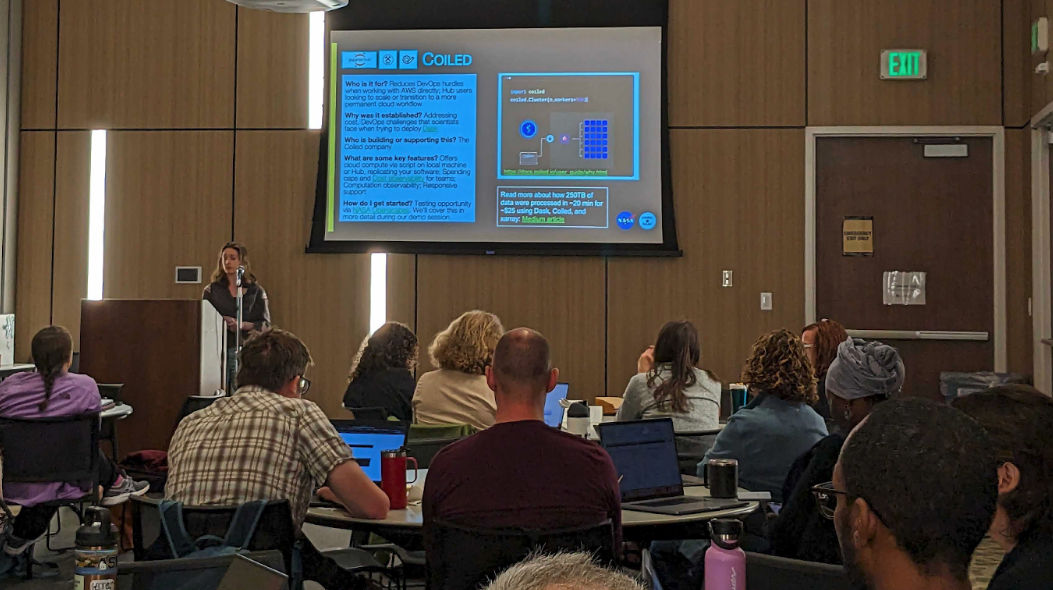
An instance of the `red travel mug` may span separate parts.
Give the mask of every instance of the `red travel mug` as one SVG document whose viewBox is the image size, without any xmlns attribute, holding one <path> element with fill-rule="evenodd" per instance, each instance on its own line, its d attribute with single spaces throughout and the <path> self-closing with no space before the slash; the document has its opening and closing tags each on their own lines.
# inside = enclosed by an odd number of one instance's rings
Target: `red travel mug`
<svg viewBox="0 0 1053 590">
<path fill-rule="evenodd" d="M 417 472 L 418 468 L 416 459 L 408 456 L 406 450 L 399 450 L 381 451 L 381 488 L 389 498 L 391 510 L 399 510 L 407 508 L 407 483 L 413 483 L 417 480 Z M 413 464 L 414 472 L 413 480 L 407 482 L 407 464 L 410 460 Z"/>
</svg>

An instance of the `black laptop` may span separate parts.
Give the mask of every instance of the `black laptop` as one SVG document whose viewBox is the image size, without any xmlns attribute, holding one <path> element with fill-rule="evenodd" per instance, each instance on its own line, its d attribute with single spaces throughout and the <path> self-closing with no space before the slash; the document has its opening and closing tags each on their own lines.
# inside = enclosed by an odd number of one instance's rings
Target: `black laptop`
<svg viewBox="0 0 1053 590">
<path fill-rule="evenodd" d="M 603 423 L 597 426 L 602 446 L 609 454 L 618 474 L 623 509 L 670 515 L 682 515 L 721 510 L 745 506 L 746 502 L 730 499 L 717 499 L 702 497 L 684 496 L 684 485 L 680 475 L 675 442 L 673 421 L 669 418 L 659 419 Z"/>
</svg>

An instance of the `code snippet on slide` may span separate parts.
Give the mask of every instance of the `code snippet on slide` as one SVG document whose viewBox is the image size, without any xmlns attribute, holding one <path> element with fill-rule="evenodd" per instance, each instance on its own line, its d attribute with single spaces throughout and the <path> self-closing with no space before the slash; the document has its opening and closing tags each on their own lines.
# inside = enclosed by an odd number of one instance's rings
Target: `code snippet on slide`
<svg viewBox="0 0 1053 590">
<path fill-rule="evenodd" d="M 390 75 L 343 75 L 341 82 L 342 107 L 339 161 L 340 187 L 338 213 L 339 222 L 475 222 L 477 93 L 475 74 L 394 74 Z"/>
<path fill-rule="evenodd" d="M 498 208 L 497 227 L 550 227 L 606 229 L 608 225 L 608 189 L 604 187 L 527 187 L 503 186 L 497 188 Z"/>
</svg>

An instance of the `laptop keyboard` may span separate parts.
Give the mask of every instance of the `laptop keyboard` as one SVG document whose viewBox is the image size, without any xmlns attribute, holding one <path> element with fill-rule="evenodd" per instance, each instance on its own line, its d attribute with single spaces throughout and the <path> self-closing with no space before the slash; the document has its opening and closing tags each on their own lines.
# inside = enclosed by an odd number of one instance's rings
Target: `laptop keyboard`
<svg viewBox="0 0 1053 590">
<path fill-rule="evenodd" d="M 638 506 L 651 507 L 662 507 L 679 505 L 689 503 L 697 503 L 702 500 L 698 498 L 678 497 L 673 498 L 633 503 Z"/>
</svg>

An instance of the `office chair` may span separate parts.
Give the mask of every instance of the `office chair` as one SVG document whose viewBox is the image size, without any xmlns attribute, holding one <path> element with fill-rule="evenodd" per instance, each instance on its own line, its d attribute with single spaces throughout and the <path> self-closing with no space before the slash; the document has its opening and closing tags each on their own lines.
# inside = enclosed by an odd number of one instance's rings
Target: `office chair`
<svg viewBox="0 0 1053 590">
<path fill-rule="evenodd" d="M 174 559 L 138 562 L 121 563 L 118 571 L 117 590 L 216 590 L 231 564 L 239 556 L 232 554 L 215 557 L 192 559 Z M 287 573 L 283 556 L 278 550 L 243 553 L 242 556 L 284 574 Z M 283 589 L 289 590 L 287 583 Z"/>
<path fill-rule="evenodd" d="M 677 432 L 674 435 L 676 445 L 679 467 L 682 474 L 695 476 L 697 464 L 702 461 L 706 453 L 713 445 L 721 429 Z"/>
<path fill-rule="evenodd" d="M 750 590 L 851 590 L 843 567 L 828 564 L 809 562 L 749 552 L 746 552 L 746 578 Z"/>
</svg>

